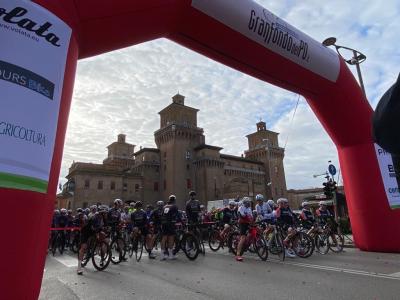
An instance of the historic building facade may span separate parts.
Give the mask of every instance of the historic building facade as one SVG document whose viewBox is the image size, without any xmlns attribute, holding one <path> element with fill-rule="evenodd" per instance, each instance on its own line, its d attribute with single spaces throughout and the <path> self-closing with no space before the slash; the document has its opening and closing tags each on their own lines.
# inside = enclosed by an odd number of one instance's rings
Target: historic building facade
<svg viewBox="0 0 400 300">
<path fill-rule="evenodd" d="M 199 200 L 205 204 L 211 200 L 234 198 L 248 196 L 252 198 L 259 193 L 275 199 L 287 195 L 283 160 L 285 150 L 278 145 L 278 133 L 266 129 L 265 121 L 257 123 L 257 131 L 247 136 L 249 149 L 240 157 L 221 153 L 223 148 L 206 144 L 203 129 L 197 126 L 197 114 L 199 110 L 185 105 L 185 97 L 178 94 L 172 97 L 172 103 L 159 112 L 160 118 L 160 128 L 155 133 L 156 148 L 142 148 L 135 152 L 135 145 L 127 143 L 125 135 L 119 134 L 117 141 L 108 146 L 108 157 L 100 164 L 74 162 L 69 169 L 68 182 L 64 185 L 63 192 L 57 196 L 59 206 L 72 208 L 85 207 L 97 203 L 111 203 L 113 199 L 120 198 L 126 202 L 141 200 L 146 204 L 161 200 L 167 200 L 169 195 L 176 194 L 178 206 L 183 207 L 190 190 L 196 190 Z"/>
</svg>

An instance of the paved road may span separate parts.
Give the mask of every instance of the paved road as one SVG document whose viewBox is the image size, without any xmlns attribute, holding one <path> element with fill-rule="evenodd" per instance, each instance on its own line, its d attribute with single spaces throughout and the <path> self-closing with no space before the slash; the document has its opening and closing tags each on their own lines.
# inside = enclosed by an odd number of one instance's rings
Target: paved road
<svg viewBox="0 0 400 300">
<path fill-rule="evenodd" d="M 150 260 L 146 256 L 138 263 L 132 260 L 116 266 L 112 265 L 104 272 L 95 271 L 89 263 L 83 276 L 76 275 L 76 257 L 66 255 L 47 258 L 40 299 L 119 299 L 169 299 L 173 300 L 184 299 L 300 299 L 380 299 L 400 299 L 400 254 L 365 253 L 355 249 L 346 249 L 345 253 L 338 254 L 330 253 L 324 256 L 316 254 L 307 259 L 288 259 L 282 264 L 271 256 L 266 263 L 253 256 L 245 256 L 245 262 L 236 262 L 226 251 L 214 253 L 208 251 L 205 257 L 199 257 L 195 262 L 190 262 L 182 255 L 175 261 Z"/>
</svg>

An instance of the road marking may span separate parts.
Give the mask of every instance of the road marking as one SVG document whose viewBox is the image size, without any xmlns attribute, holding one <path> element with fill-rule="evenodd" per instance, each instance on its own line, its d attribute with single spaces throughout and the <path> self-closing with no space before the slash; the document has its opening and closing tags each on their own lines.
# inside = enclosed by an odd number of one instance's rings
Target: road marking
<svg viewBox="0 0 400 300">
<path fill-rule="evenodd" d="M 77 257 L 72 257 L 68 255 L 65 255 L 61 256 L 57 256 L 51 257 L 61 263 L 67 267 L 77 267 L 78 263 Z"/>
<path fill-rule="evenodd" d="M 372 277 L 377 278 L 381 278 L 395 280 L 400 280 L 400 272 L 391 274 L 387 274 L 375 272 L 362 271 L 362 270 L 347 269 L 335 267 L 319 265 L 303 263 L 292 262 L 287 260 L 287 259 L 283 262 L 276 260 L 271 260 L 270 258 L 266 261 L 269 262 L 279 264 L 286 264 L 295 266 L 299 267 L 316 269 L 328 271 L 346 273 L 356 275 Z M 232 256 L 229 252 L 220 253 L 214 252 L 208 252 L 228 256 Z M 259 260 L 259 258 L 254 256 L 246 256 L 246 258 L 254 260 Z"/>
<path fill-rule="evenodd" d="M 399 277 L 400 277 L 400 272 L 395 273 L 389 274 L 390 276 Z"/>
</svg>

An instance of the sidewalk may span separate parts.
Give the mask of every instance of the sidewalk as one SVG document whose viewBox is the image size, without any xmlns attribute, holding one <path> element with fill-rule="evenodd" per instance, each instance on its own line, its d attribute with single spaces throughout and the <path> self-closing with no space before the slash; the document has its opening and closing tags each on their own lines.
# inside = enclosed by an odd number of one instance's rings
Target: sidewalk
<svg viewBox="0 0 400 300">
<path fill-rule="evenodd" d="M 344 236 L 344 248 L 355 248 L 353 237 L 353 235 L 352 234 L 348 234 Z"/>
</svg>

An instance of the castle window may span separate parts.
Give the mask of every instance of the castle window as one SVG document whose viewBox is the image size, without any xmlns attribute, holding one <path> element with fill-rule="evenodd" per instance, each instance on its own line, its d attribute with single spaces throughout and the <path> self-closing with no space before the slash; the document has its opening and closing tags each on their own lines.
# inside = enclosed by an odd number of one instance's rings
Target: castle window
<svg viewBox="0 0 400 300">
<path fill-rule="evenodd" d="M 192 187 L 191 179 L 187 179 L 186 182 L 187 180 L 186 184 L 187 182 L 187 189 L 191 189 Z"/>
<path fill-rule="evenodd" d="M 90 180 L 88 179 L 85 180 L 84 188 L 86 189 L 90 188 Z"/>
<path fill-rule="evenodd" d="M 123 183 L 123 191 L 127 191 L 127 183 Z"/>
<path fill-rule="evenodd" d="M 139 184 L 135 184 L 135 192 L 139 192 Z"/>
<path fill-rule="evenodd" d="M 158 182 L 154 182 L 154 191 L 158 191 L 159 189 Z"/>
<path fill-rule="evenodd" d="M 103 181 L 101 180 L 99 181 L 98 182 L 98 189 L 101 190 L 103 189 Z"/>
<path fill-rule="evenodd" d="M 115 190 L 115 183 L 116 182 L 112 181 L 110 187 L 111 190 Z"/>
<path fill-rule="evenodd" d="M 187 171 L 188 170 L 190 170 L 190 165 L 188 163 L 186 166 Z"/>
<path fill-rule="evenodd" d="M 191 155 L 190 151 L 186 151 L 186 156 L 185 156 L 187 160 L 190 160 L 191 156 Z"/>
</svg>

